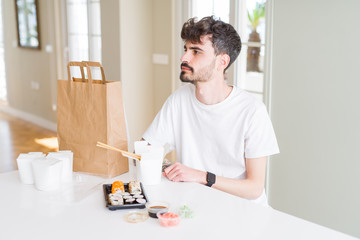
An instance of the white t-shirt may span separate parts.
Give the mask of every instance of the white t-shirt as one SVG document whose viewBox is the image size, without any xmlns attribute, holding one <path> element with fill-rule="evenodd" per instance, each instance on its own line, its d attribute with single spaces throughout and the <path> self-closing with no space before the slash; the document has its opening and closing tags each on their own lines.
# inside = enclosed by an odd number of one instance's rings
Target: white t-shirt
<svg viewBox="0 0 360 240">
<path fill-rule="evenodd" d="M 247 92 L 234 86 L 232 91 L 228 97 L 220 103 L 212 105 L 206 105 L 198 101 L 195 95 L 195 86 L 192 84 L 186 84 L 173 93 L 167 100 L 148 129 L 144 133 L 143 138 L 151 144 L 170 145 L 170 150 L 176 149 L 178 161 L 187 166 L 204 171 L 208 171 L 213 173 L 218 176 L 237 179 L 242 179 L 246 178 L 245 158 L 257 158 L 280 153 L 273 128 L 264 104 Z M 265 193 L 256 202 L 267 204 Z"/>
</svg>

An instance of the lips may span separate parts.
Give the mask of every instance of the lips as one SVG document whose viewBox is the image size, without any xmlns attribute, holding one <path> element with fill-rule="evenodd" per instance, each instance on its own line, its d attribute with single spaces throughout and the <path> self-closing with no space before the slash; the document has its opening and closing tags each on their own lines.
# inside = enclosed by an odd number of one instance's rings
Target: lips
<svg viewBox="0 0 360 240">
<path fill-rule="evenodd" d="M 193 68 L 191 67 L 186 63 L 182 63 L 181 66 L 181 70 L 184 71 L 189 71 L 193 72 Z"/>
</svg>

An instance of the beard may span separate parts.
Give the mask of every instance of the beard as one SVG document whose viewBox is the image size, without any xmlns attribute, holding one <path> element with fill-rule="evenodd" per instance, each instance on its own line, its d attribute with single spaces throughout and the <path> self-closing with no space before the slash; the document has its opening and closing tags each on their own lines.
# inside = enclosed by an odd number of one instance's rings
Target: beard
<svg viewBox="0 0 360 240">
<path fill-rule="evenodd" d="M 215 66 L 215 60 L 207 66 L 204 67 L 196 71 L 190 66 L 186 63 L 182 63 L 181 66 L 182 67 L 183 66 L 189 68 L 191 72 L 181 71 L 180 76 L 180 80 L 183 82 L 189 82 L 193 84 L 195 84 L 199 82 L 206 82 L 210 79 L 211 79 Z"/>
</svg>

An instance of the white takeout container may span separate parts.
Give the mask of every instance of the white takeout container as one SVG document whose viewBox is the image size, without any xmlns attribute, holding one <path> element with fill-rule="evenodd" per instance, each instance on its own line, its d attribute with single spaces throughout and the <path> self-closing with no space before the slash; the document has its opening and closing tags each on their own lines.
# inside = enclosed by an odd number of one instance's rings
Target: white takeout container
<svg viewBox="0 0 360 240">
<path fill-rule="evenodd" d="M 57 152 L 52 152 L 48 153 L 47 158 L 54 158 L 63 162 L 62 166 L 61 181 L 64 182 L 68 182 L 72 181 L 73 165 L 73 152 L 69 151 L 61 151 Z"/>
<path fill-rule="evenodd" d="M 38 190 L 46 191 L 50 191 L 58 189 L 60 187 L 62 170 L 63 166 L 63 162 L 60 160 L 53 158 L 41 158 L 33 159 L 32 164 L 35 186 Z"/>
<path fill-rule="evenodd" d="M 32 161 L 37 158 L 46 156 L 44 154 L 40 152 L 32 152 L 30 153 L 26 153 L 28 154 L 22 153 L 20 154 L 17 159 L 17 164 L 21 181 L 25 184 L 33 184 L 34 182 L 33 172 L 32 167 Z"/>
<path fill-rule="evenodd" d="M 154 146 L 148 145 L 147 141 L 138 141 L 134 143 L 135 149 L 135 154 L 141 155 L 141 161 L 137 160 L 136 159 L 137 180 L 141 182 L 145 185 L 155 185 L 161 183 L 162 168 L 162 164 L 164 156 L 164 148 L 161 146 Z"/>
</svg>

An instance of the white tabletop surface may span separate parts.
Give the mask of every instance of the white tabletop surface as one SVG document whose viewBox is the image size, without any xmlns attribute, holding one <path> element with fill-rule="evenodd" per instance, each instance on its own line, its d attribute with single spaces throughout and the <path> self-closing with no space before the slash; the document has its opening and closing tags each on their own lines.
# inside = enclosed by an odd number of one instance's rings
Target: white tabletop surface
<svg viewBox="0 0 360 240">
<path fill-rule="evenodd" d="M 341 233 L 283 213 L 268 207 L 263 207 L 239 198 L 199 184 L 191 183 L 175 183 L 163 178 L 160 185 L 144 186 L 149 201 L 161 200 L 170 203 L 173 210 L 183 205 L 189 206 L 195 213 L 195 217 L 191 219 L 182 219 L 179 225 L 174 227 L 162 227 L 157 219 L 150 218 L 141 223 L 129 223 L 124 220 L 124 216 L 133 210 L 125 210 L 109 211 L 105 206 L 102 184 L 99 179 L 86 176 L 81 180 L 81 174 L 74 174 L 77 180 L 90 183 L 82 189 L 88 188 L 86 193 L 74 188 L 72 193 L 64 191 L 59 195 L 59 191 L 55 193 L 38 191 L 33 185 L 26 185 L 21 183 L 17 171 L 0 174 L 0 240 L 21 239 L 84 239 L 88 240 L 95 239 L 229 239 L 293 239 L 342 239 L 357 239 Z M 129 173 L 114 178 L 125 182 L 129 181 Z M 101 179 L 108 183 L 112 183 L 113 179 Z M 91 184 L 96 187 L 90 189 Z"/>
</svg>

